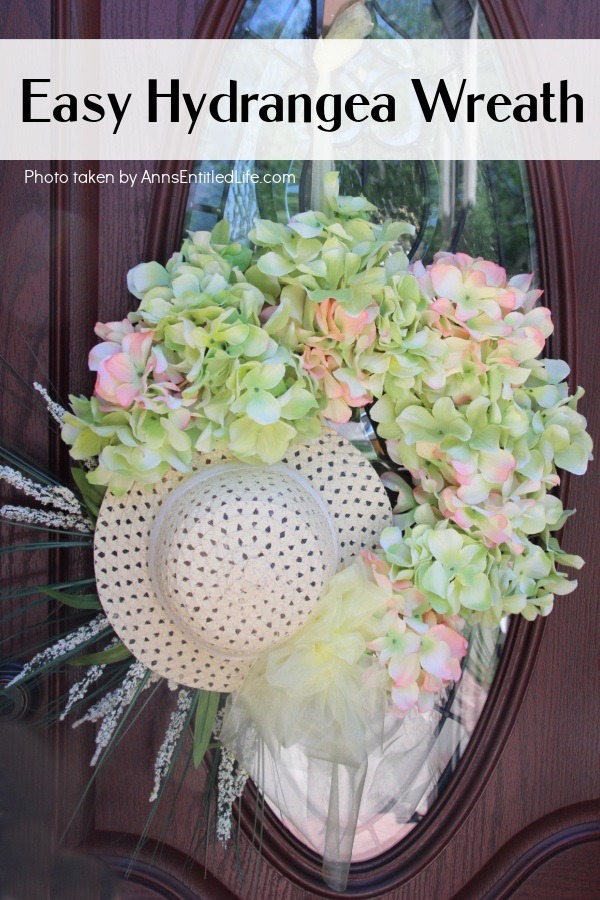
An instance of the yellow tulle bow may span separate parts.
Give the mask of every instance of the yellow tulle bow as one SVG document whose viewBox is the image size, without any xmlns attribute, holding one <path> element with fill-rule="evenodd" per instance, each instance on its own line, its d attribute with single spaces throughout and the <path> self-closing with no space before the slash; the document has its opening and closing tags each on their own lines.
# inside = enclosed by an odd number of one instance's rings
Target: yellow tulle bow
<svg viewBox="0 0 600 900">
<path fill-rule="evenodd" d="M 385 678 L 376 661 L 366 653 L 366 644 L 385 633 L 385 626 L 382 620 L 387 608 L 388 593 L 369 579 L 362 562 L 358 560 L 333 577 L 309 622 L 282 645 L 266 654 L 254 664 L 232 702 L 224 724 L 224 736 L 226 740 L 241 729 L 245 720 L 252 723 L 273 754 L 281 747 L 300 746 L 312 757 L 348 765 L 360 765 L 374 743 L 380 742 L 386 706 Z"/>
</svg>

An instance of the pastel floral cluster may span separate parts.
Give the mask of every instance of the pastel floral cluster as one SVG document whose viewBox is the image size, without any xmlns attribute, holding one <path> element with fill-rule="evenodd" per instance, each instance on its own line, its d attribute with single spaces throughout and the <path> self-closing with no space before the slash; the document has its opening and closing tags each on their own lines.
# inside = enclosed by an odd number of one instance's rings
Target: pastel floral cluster
<svg viewBox="0 0 600 900">
<path fill-rule="evenodd" d="M 552 558 L 555 549 L 550 533 L 562 527 L 566 515 L 558 498 L 548 493 L 560 483 L 557 467 L 576 474 L 584 474 L 593 448 L 584 417 L 575 409 L 583 390 L 570 397 L 565 379 L 570 371 L 563 361 L 537 358 L 552 330 L 550 311 L 535 304 L 541 292 L 529 290 L 531 277 L 519 276 L 507 281 L 505 271 L 494 264 L 464 256 L 441 253 L 427 269 L 418 263 L 413 270 L 430 306 L 424 318 L 441 334 L 445 348 L 440 381 L 436 386 L 422 380 L 411 391 L 385 394 L 370 410 L 392 458 L 408 469 L 416 485 L 417 502 L 431 505 L 445 517 L 492 552 L 528 559 L 538 555 L 531 541 L 533 536 Z"/>
<path fill-rule="evenodd" d="M 129 272 L 128 287 L 140 304 L 124 321 L 96 325 L 101 342 L 90 354 L 90 367 L 97 375 L 93 397 L 71 398 L 72 410 L 63 414 L 63 436 L 76 459 L 99 458 L 88 479 L 121 494 L 135 482 L 152 485 L 171 467 L 189 472 L 193 453 L 225 449 L 245 461 L 274 463 L 283 457 L 292 443 L 319 435 L 324 418 L 341 424 L 366 405 L 392 460 L 410 474 L 412 486 L 402 485 L 392 527 L 382 532 L 380 549 L 363 554 L 364 569 L 387 596 L 382 627 L 363 648 L 377 657 L 398 716 L 413 708 L 430 709 L 436 692 L 458 676 L 467 645 L 461 632 L 465 621 L 496 625 L 505 614 L 518 613 L 529 619 L 550 613 L 555 596 L 569 593 L 577 585 L 556 567 L 580 568 L 582 559 L 562 552 L 555 535 L 569 515 L 552 491 L 560 484 L 559 469 L 582 475 L 591 457 L 592 443 L 577 405 L 582 389 L 570 396 L 565 362 L 539 357 L 554 326 L 527 274 L 509 278 L 499 265 L 463 254 L 437 253 L 433 265 L 409 264 L 398 241 L 414 229 L 405 223 L 368 221 L 374 207 L 363 198 L 341 197 L 336 173 L 325 180 L 326 210 L 297 214 L 286 225 L 258 219 L 249 235 L 255 250 L 230 242 L 227 223 L 191 235 L 166 265 L 143 263 Z"/>
<path fill-rule="evenodd" d="M 438 384 L 420 380 L 410 392 L 389 393 L 373 407 L 372 414 L 393 458 L 409 469 L 422 494 L 433 494 L 442 512 L 465 529 L 481 532 L 488 546 L 507 542 L 514 553 L 522 552 L 526 535 L 541 533 L 547 523 L 554 524 L 563 513 L 557 500 L 546 493 L 560 483 L 557 467 L 581 475 L 586 469 L 592 446 L 584 418 L 575 409 L 582 390 L 570 397 L 566 381 L 569 369 L 561 360 L 537 359 L 552 331 L 549 309 L 534 305 L 541 292 L 528 290 L 532 278 L 520 276 L 507 282 L 504 269 L 479 259 L 441 253 L 429 268 L 417 263 L 413 270 L 430 307 L 425 315 L 430 327 L 441 334 L 445 350 Z"/>
<path fill-rule="evenodd" d="M 366 645 L 376 656 L 389 677 L 391 706 L 398 717 L 415 708 L 426 713 L 433 708 L 436 695 L 449 683 L 458 680 L 461 670 L 460 660 L 466 655 L 468 644 L 462 633 L 464 619 L 448 610 L 436 611 L 416 586 L 413 572 L 401 572 L 393 565 L 395 542 L 402 536 L 399 527 L 389 527 L 382 532 L 381 543 L 383 552 L 364 551 L 362 556 L 371 577 L 388 595 L 388 610 L 383 620 L 384 634 Z"/>
<path fill-rule="evenodd" d="M 230 241 L 226 223 L 221 223 L 211 232 L 193 232 L 165 267 L 153 262 L 139 265 L 128 273 L 128 288 L 141 303 L 123 322 L 98 323 L 96 333 L 103 340 L 90 354 L 90 369 L 97 373 L 93 398 L 71 397 L 72 410 L 64 415 L 62 434 L 75 459 L 98 457 L 98 465 L 88 478 L 120 494 L 135 482 L 152 485 L 171 467 L 189 472 L 192 453 L 224 448 L 245 461 L 272 463 L 282 458 L 292 442 L 319 435 L 324 417 L 338 423 L 348 421 L 354 408 L 363 407 L 392 387 L 411 388 L 419 376 L 435 380 L 442 348 L 441 337 L 421 318 L 427 306 L 414 277 L 406 274 L 407 258 L 396 242 L 414 227 L 403 223 L 372 224 L 364 218 L 373 207 L 365 199 L 340 197 L 337 178 L 327 180 L 328 213 L 310 212 L 293 217 L 288 226 L 259 220 L 250 236 L 259 249 L 256 253 Z"/>
<path fill-rule="evenodd" d="M 72 412 L 64 414 L 62 434 L 76 460 L 97 456 L 99 465 L 88 477 L 93 484 L 106 485 L 115 493 L 122 493 L 134 483 L 155 484 L 170 467 L 189 472 L 192 453 L 226 447 L 243 460 L 271 463 L 280 460 L 297 434 L 305 438 L 320 433 L 319 403 L 309 375 L 302 369 L 300 357 L 281 346 L 260 326 L 259 313 L 268 300 L 251 279 L 259 272 L 248 271 L 249 251 L 227 241 L 227 229 L 222 222 L 212 233 L 196 232 L 164 268 L 157 263 L 140 264 L 129 273 L 128 285 L 140 302 L 138 309 L 123 321 L 96 325 L 96 333 L 103 341 L 90 352 L 90 367 L 97 375 L 93 398 L 71 397 Z"/>
<path fill-rule="evenodd" d="M 505 614 L 519 613 L 529 620 L 551 612 L 555 596 L 570 593 L 577 585 L 556 567 L 581 568 L 583 559 L 563 552 L 554 536 L 570 514 L 550 491 L 561 482 L 556 468 L 583 475 L 591 458 L 592 442 L 586 431 L 586 421 L 576 408 L 582 389 L 570 397 L 565 379 L 570 371 L 562 360 L 537 359 L 553 329 L 549 310 L 535 305 L 541 292 L 530 290 L 531 276 L 519 276 L 508 281 L 504 270 L 495 264 L 461 254 L 438 253 L 431 267 L 418 263 L 410 267 L 429 306 L 421 318 L 441 336 L 443 347 L 437 381 L 420 376 L 409 390 L 388 389 L 369 411 L 393 461 L 408 470 L 415 485 L 414 500 L 401 508 L 397 526 L 383 531 L 379 553 L 367 554 L 376 578 L 392 585 L 405 635 L 377 649 L 395 685 L 391 694 L 399 713 L 409 708 L 404 691 L 407 670 L 416 671 L 416 640 L 409 629 L 416 622 L 454 629 L 461 619 L 495 626 Z M 461 655 L 452 631 L 445 631 L 445 658 L 455 663 Z M 411 682 L 412 696 L 421 709 L 424 701 Z"/>
<path fill-rule="evenodd" d="M 386 669 L 391 682 L 390 697 L 395 714 L 400 717 L 410 710 L 416 708 L 421 712 L 431 711 L 436 697 L 444 686 L 460 678 L 461 670 L 460 661 L 467 653 L 467 641 L 458 630 L 460 622 L 451 623 L 431 610 L 419 617 L 407 618 L 396 609 L 389 618 L 386 635 L 369 643 L 366 648 L 375 652 L 381 663 Z"/>
<path fill-rule="evenodd" d="M 415 278 L 407 273 L 408 259 L 398 243 L 402 236 L 414 233 L 414 227 L 404 222 L 387 222 L 377 226 L 362 217 L 374 207 L 362 198 L 339 197 L 337 178 L 325 180 L 325 194 L 330 214 L 312 211 L 294 216 L 287 226 L 259 220 L 249 237 L 262 251 L 256 266 L 265 276 L 278 281 L 277 302 L 265 308 L 261 316 L 265 330 L 284 346 L 301 355 L 302 365 L 317 385 L 320 396 L 325 396 L 326 405 L 321 404 L 321 415 L 339 424 L 349 420 L 353 409 L 365 406 L 388 390 L 412 388 L 418 376 L 435 381 L 443 351 L 441 336 L 428 326 L 422 315 L 428 307 Z"/>
</svg>

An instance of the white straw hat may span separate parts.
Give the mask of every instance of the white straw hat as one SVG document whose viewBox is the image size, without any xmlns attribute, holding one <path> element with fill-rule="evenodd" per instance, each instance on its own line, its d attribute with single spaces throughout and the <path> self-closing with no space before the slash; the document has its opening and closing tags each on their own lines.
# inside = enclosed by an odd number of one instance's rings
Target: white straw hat
<svg viewBox="0 0 600 900">
<path fill-rule="evenodd" d="M 279 465 L 250 467 L 221 452 L 195 457 L 192 476 L 171 471 L 151 489 L 136 485 L 122 497 L 106 494 L 95 531 L 95 566 L 99 599 L 116 633 L 137 659 L 162 676 L 190 687 L 229 692 L 237 687 L 257 656 L 282 642 L 306 622 L 333 572 L 349 563 L 361 549 L 372 547 L 391 517 L 390 503 L 375 470 L 360 452 L 338 434 L 327 429 L 317 441 L 293 447 Z"/>
</svg>

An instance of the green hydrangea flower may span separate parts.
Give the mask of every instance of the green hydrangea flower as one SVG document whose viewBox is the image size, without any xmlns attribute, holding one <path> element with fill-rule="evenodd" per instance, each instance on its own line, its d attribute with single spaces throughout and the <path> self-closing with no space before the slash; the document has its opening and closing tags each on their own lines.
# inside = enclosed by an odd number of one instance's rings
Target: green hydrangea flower
<svg viewBox="0 0 600 900">
<path fill-rule="evenodd" d="M 366 221 L 364 216 L 375 208 L 363 198 L 340 197 L 337 173 L 330 173 L 325 179 L 325 193 L 328 208 L 326 212 L 311 212 L 293 217 L 287 226 L 259 219 L 248 237 L 261 249 L 256 266 L 263 275 L 278 279 L 281 285 L 292 285 L 302 289 L 313 303 L 329 300 L 337 300 L 350 315 L 357 315 L 373 303 L 381 301 L 388 274 L 393 270 L 406 269 L 408 262 L 404 252 L 397 248 L 393 256 L 389 255 L 401 236 L 414 233 L 414 227 L 408 223 L 390 222 L 378 225 Z"/>
<path fill-rule="evenodd" d="M 489 547 L 448 520 L 439 520 L 433 508 L 421 506 L 415 513 L 413 526 L 402 531 L 399 527 L 391 527 L 382 531 L 380 559 L 387 564 L 389 581 L 398 586 L 409 584 L 416 588 L 421 601 L 410 614 L 418 619 L 431 610 L 443 616 L 458 616 L 495 626 L 505 614 L 520 613 L 529 619 L 551 612 L 555 594 L 565 595 L 574 590 L 577 584 L 557 569 L 557 564 L 580 569 L 584 562 L 578 557 L 563 553 L 548 526 L 542 533 L 539 545 L 526 539 L 521 553 L 515 554 L 506 546 Z M 553 529 L 562 526 L 558 521 Z"/>
<path fill-rule="evenodd" d="M 374 578 L 391 594 L 398 638 L 408 626 L 419 637 L 420 669 L 402 643 L 372 649 L 395 658 L 388 666 L 398 709 L 434 692 L 455 673 L 464 650 L 458 635 L 461 618 L 496 625 L 505 614 L 518 613 L 530 619 L 549 613 L 556 595 L 569 593 L 576 585 L 558 567 L 580 568 L 582 559 L 563 552 L 554 536 L 569 515 L 552 491 L 560 482 L 559 469 L 582 475 L 591 459 L 592 443 L 577 405 L 583 391 L 570 395 L 563 361 L 539 358 L 553 325 L 528 275 L 511 278 L 496 264 L 462 254 L 439 253 L 431 265 L 409 264 L 400 242 L 415 229 L 406 223 L 369 221 L 374 208 L 365 198 L 341 196 L 336 172 L 324 182 L 324 210 L 296 214 L 286 225 L 259 219 L 248 236 L 254 247 L 231 241 L 227 222 L 189 235 L 167 264 L 141 263 L 128 274 L 128 286 L 139 305 L 124 321 L 96 325 L 101 342 L 90 354 L 90 368 L 98 374 L 93 398 L 71 398 L 71 410 L 64 415 L 62 433 L 75 459 L 99 461 L 88 480 L 120 494 L 134 483 L 153 485 L 170 468 L 190 472 L 193 454 L 225 449 L 249 463 L 276 463 L 296 441 L 319 436 L 324 417 L 342 423 L 366 405 L 392 460 L 411 474 L 414 490 L 396 476 L 387 480 L 399 494 L 393 526 L 382 533 L 380 551 L 365 554 Z"/>
</svg>

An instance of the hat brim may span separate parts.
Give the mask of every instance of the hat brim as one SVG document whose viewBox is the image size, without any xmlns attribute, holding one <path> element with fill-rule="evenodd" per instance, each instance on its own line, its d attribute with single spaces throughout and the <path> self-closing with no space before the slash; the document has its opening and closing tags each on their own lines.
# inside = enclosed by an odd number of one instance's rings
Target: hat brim
<svg viewBox="0 0 600 900">
<path fill-rule="evenodd" d="M 203 645 L 189 640 L 161 603 L 152 585 L 149 566 L 150 537 L 158 510 L 171 491 L 190 475 L 171 470 L 151 489 L 135 484 L 122 498 L 107 493 L 101 508 L 95 531 L 94 556 L 98 595 L 103 608 L 116 633 L 136 659 L 161 676 L 188 687 L 223 692 L 235 690 L 255 660 L 233 661 L 209 653 Z M 386 492 L 376 472 L 362 453 L 336 432 L 326 428 L 321 437 L 309 443 L 293 446 L 282 462 L 308 479 L 327 505 L 338 533 L 340 568 L 345 567 L 363 549 L 371 549 L 376 543 L 383 528 L 390 524 L 391 508 Z M 195 456 L 192 466 L 194 472 L 233 459 L 230 454 L 216 453 Z"/>
</svg>

